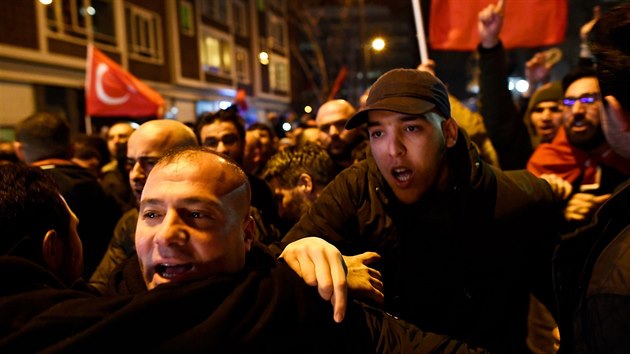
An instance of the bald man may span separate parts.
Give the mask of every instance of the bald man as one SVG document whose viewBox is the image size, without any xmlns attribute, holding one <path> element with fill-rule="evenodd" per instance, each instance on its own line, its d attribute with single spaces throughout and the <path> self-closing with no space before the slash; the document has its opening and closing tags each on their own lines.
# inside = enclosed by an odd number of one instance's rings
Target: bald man
<svg viewBox="0 0 630 354">
<path fill-rule="evenodd" d="M 346 121 L 357 111 L 348 101 L 341 99 L 337 99 L 326 102 L 322 105 L 317 112 L 316 121 L 317 126 L 323 134 L 322 140 L 322 144 L 328 151 L 336 165 L 339 172 L 353 163 L 352 151 L 360 142 L 366 138 L 364 130 L 359 129 L 347 130 L 345 127 Z"/>
<path fill-rule="evenodd" d="M 335 323 L 330 316 L 330 306 L 285 263 L 276 261 L 263 245 L 253 241 L 253 222 L 249 215 L 250 188 L 247 176 L 229 157 L 204 147 L 191 147 L 169 153 L 155 165 L 146 182 L 141 200 L 136 236 L 137 256 L 127 260 L 121 277 L 118 296 L 88 299 L 68 300 L 47 309 L 33 320 L 29 318 L 9 336 L 0 335 L 0 352 L 36 352 L 44 350 L 62 352 L 112 352 L 123 348 L 130 352 L 292 353 L 431 353 L 435 352 L 468 353 L 484 352 L 447 337 L 424 332 L 380 310 L 352 301 L 342 323 Z M 138 279 L 142 286 L 127 286 Z"/>
<path fill-rule="evenodd" d="M 197 140 L 193 130 L 181 122 L 170 120 L 154 120 L 142 124 L 136 131 L 131 134 L 127 143 L 127 156 L 126 167 L 129 173 L 129 181 L 135 197 L 139 201 L 148 176 L 155 164 L 168 150 L 189 146 L 197 146 Z M 105 292 L 109 277 L 117 265 L 121 263 L 135 253 L 134 238 L 135 229 L 138 216 L 138 210 L 134 208 L 125 213 L 118 222 L 114 230 L 114 234 L 103 258 L 90 279 L 90 283 L 101 292 Z"/>
</svg>

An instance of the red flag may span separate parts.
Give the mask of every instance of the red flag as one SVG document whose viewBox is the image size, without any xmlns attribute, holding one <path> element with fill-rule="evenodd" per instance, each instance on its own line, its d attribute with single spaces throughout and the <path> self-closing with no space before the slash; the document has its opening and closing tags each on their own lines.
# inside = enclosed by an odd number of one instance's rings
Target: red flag
<svg viewBox="0 0 630 354">
<path fill-rule="evenodd" d="M 346 65 L 344 64 L 340 70 L 338 74 L 334 84 L 328 96 L 328 101 L 333 100 L 336 95 L 341 88 L 342 84 L 346 77 L 348 73 L 348 70 Z"/>
<path fill-rule="evenodd" d="M 88 53 L 86 69 L 86 113 L 91 116 L 116 116 L 145 117 L 156 116 L 161 118 L 163 112 L 164 100 L 160 94 L 125 70 L 118 64 L 92 45 L 88 45 Z"/>
<path fill-rule="evenodd" d="M 508 48 L 519 48 L 557 45 L 564 40 L 566 31 L 568 7 L 567 0 L 512 0 L 505 2 L 504 21 L 500 36 L 504 46 Z M 468 51 L 475 50 L 479 42 L 477 23 L 478 13 L 489 4 L 498 2 L 496 0 L 432 0 L 431 5 L 429 35 L 430 44 L 432 49 L 443 50 L 459 50 Z"/>
</svg>

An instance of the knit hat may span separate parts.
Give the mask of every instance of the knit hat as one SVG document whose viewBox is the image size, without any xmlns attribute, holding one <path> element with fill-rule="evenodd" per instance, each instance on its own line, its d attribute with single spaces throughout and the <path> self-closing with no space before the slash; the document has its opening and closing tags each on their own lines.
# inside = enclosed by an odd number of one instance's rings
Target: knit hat
<svg viewBox="0 0 630 354">
<path fill-rule="evenodd" d="M 393 69 L 382 75 L 373 85 L 370 90 L 365 107 L 352 116 L 346 123 L 346 129 L 351 129 L 359 126 L 367 122 L 368 112 L 372 110 L 383 110 L 406 114 L 417 115 L 425 113 L 434 108 L 446 117 L 450 119 L 450 106 L 446 87 L 438 78 L 426 72 L 413 69 Z"/>
<path fill-rule="evenodd" d="M 550 83 L 549 83 L 542 86 L 536 90 L 530 99 L 524 118 L 525 123 L 529 132 L 534 147 L 538 145 L 540 139 L 537 135 L 531 119 L 531 114 L 534 108 L 540 103 L 549 101 L 558 102 L 563 98 L 564 94 L 563 93 L 561 81 L 555 81 Z"/>
</svg>

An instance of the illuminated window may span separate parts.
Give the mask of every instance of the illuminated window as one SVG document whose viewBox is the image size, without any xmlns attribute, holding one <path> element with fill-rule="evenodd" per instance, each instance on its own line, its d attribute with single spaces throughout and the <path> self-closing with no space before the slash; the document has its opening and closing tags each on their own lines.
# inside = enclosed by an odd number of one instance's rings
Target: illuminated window
<svg viewBox="0 0 630 354">
<path fill-rule="evenodd" d="M 201 60 L 204 71 L 218 76 L 227 77 L 231 77 L 232 69 L 232 42 L 228 35 L 211 29 L 205 26 L 202 31 L 201 46 Z"/>
<path fill-rule="evenodd" d="M 278 56 L 272 55 L 270 59 L 269 73 L 270 77 L 270 87 L 273 91 L 288 92 L 289 90 L 289 84 L 288 61 L 286 58 Z"/>
</svg>

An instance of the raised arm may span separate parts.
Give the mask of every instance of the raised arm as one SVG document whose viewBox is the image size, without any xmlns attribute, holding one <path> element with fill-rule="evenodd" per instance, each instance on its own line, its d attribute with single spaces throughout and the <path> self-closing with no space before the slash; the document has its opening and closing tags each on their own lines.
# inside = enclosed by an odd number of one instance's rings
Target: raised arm
<svg viewBox="0 0 630 354">
<path fill-rule="evenodd" d="M 480 95 L 480 111 L 491 140 L 498 154 L 501 167 L 505 170 L 524 168 L 532 151 L 532 147 L 527 129 L 513 101 L 512 95 L 507 86 L 508 75 L 506 55 L 498 35 L 503 25 L 503 1 L 501 0 L 496 5 L 490 4 L 479 13 L 478 24 L 480 39 L 480 44 L 478 48 L 480 73 L 479 79 Z"/>
</svg>

